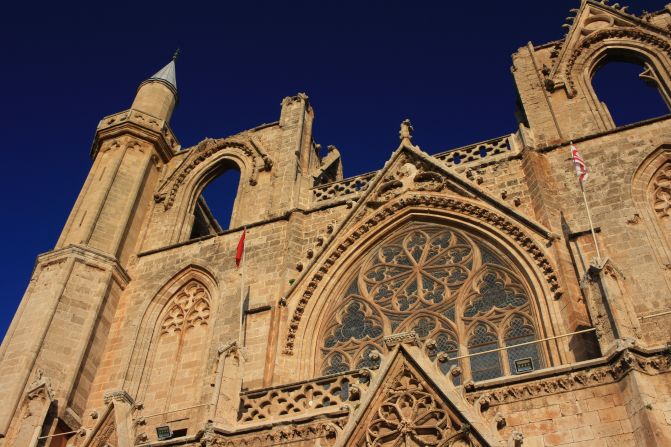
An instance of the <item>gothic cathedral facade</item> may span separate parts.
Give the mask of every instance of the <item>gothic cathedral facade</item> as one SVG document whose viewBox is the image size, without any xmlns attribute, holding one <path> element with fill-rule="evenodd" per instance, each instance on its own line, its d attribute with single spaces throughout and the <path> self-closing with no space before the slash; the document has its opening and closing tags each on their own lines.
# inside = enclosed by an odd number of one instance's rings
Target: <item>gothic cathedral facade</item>
<svg viewBox="0 0 671 447">
<path fill-rule="evenodd" d="M 401 123 L 400 144 L 380 171 L 343 179 L 341 156 L 333 146 L 322 154 L 312 136 L 313 110 L 305 93 L 283 99 L 278 120 L 222 139 L 207 139 L 183 149 L 168 124 L 177 99 L 174 60 L 140 86 L 130 109 L 102 118 L 94 135 L 91 170 L 54 249 L 39 256 L 27 290 L 0 349 L 0 447 L 263 446 L 498 446 L 671 446 L 671 119 L 668 115 L 618 127 L 595 93 L 591 79 L 598 68 L 611 61 L 625 60 L 642 65 L 642 76 L 671 105 L 671 7 L 636 17 L 617 4 L 584 0 L 569 19 L 567 35 L 555 43 L 522 46 L 512 57 L 512 73 L 519 96 L 518 128 L 511 134 L 430 156 L 413 143 L 410 121 Z M 231 168 L 241 172 L 229 229 L 221 229 L 201 195 L 208 183 Z M 587 198 L 593 222 L 591 226 L 571 160 L 570 144 L 576 144 L 591 168 Z M 243 227 L 246 237 L 241 268 L 236 268 L 236 255 Z"/>
</svg>

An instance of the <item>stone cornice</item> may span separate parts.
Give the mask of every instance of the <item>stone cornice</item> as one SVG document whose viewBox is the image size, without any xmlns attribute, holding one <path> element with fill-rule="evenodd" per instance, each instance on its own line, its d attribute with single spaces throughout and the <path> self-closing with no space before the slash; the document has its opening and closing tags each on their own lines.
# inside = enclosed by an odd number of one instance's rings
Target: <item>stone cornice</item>
<svg viewBox="0 0 671 447">
<path fill-rule="evenodd" d="M 651 352 L 635 347 L 614 352 L 609 357 L 537 371 L 531 375 L 522 375 L 507 377 L 469 386 L 465 391 L 466 397 L 471 403 L 480 402 L 481 407 L 486 407 L 498 405 L 597 386 L 609 383 L 617 382 L 633 371 L 649 375 L 671 372 L 671 352 L 668 348 Z"/>
<path fill-rule="evenodd" d="M 126 404 L 130 406 L 135 406 L 135 401 L 126 391 L 122 390 L 118 390 L 116 391 L 109 391 L 104 394 L 104 403 L 107 405 L 113 402 L 117 402 Z"/>
<path fill-rule="evenodd" d="M 116 280 L 124 288 L 131 280 L 129 275 L 116 258 L 96 249 L 80 245 L 70 245 L 65 247 L 41 254 L 37 258 L 36 268 L 45 266 L 65 261 L 70 258 L 74 258 L 95 266 L 101 269 L 106 270 L 110 269 Z"/>
<path fill-rule="evenodd" d="M 91 157 L 95 158 L 103 141 L 126 134 L 130 134 L 136 137 L 149 142 L 153 144 L 162 161 L 168 162 L 180 147 L 179 143 L 169 126 L 167 122 L 137 110 L 130 109 L 104 118 L 99 122 L 91 149 Z"/>
</svg>

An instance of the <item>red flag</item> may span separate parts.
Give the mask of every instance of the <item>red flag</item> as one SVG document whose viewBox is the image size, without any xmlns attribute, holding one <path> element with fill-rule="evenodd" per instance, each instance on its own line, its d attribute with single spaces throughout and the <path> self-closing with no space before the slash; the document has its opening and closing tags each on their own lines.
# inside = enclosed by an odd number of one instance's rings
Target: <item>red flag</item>
<svg viewBox="0 0 671 447">
<path fill-rule="evenodd" d="M 584 160 L 580 155 L 576 147 L 572 143 L 570 147 L 571 151 L 572 158 L 577 176 L 578 176 L 581 183 L 587 179 L 588 175 L 588 170 L 586 164 Z"/>
<path fill-rule="evenodd" d="M 243 229 L 243 232 L 238 243 L 236 251 L 236 257 L 235 259 L 236 263 L 236 267 L 239 267 L 243 256 L 244 250 L 246 231 L 246 229 Z"/>
</svg>

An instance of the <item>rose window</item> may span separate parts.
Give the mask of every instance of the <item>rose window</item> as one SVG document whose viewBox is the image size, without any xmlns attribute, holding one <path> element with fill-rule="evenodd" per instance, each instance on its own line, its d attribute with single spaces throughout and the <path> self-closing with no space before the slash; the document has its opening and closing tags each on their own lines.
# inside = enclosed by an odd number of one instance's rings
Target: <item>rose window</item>
<svg viewBox="0 0 671 447">
<path fill-rule="evenodd" d="M 454 366 L 460 366 L 473 380 L 483 380 L 517 372 L 514 364 L 524 355 L 536 369 L 543 367 L 541 345 L 533 344 L 496 352 L 469 356 L 467 364 L 454 357 L 483 352 L 536 340 L 537 333 L 529 291 L 509 257 L 486 242 L 458 229 L 429 224 L 419 225 L 414 224 L 383 242 L 365 256 L 341 298 L 334 300 L 326 314 L 331 317 L 321 329 L 322 374 L 332 374 L 375 365 L 376 360 L 369 355 L 372 350 L 383 352 L 383 336 L 414 330 L 422 340 L 427 340 L 427 353 L 432 359 L 442 352 L 450 359 L 440 365 L 445 374 Z M 457 384 L 461 377 L 454 377 Z"/>
</svg>

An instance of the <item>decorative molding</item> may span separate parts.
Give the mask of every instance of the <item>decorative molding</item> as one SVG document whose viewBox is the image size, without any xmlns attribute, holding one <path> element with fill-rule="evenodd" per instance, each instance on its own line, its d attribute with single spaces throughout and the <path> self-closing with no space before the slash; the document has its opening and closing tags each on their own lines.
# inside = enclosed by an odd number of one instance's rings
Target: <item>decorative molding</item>
<svg viewBox="0 0 671 447">
<path fill-rule="evenodd" d="M 119 130 L 125 133 L 129 133 L 150 141 L 156 141 L 155 136 L 159 135 L 158 146 L 158 151 L 164 161 L 169 160 L 176 152 L 180 147 L 179 141 L 170 128 L 168 123 L 145 113 L 137 110 L 130 109 L 105 117 L 100 121 L 96 130 L 96 137 L 92 147 L 91 154 L 94 158 L 100 148 L 102 141 L 119 134 Z"/>
<path fill-rule="evenodd" d="M 563 293 L 555 269 L 539 245 L 516 224 L 506 217 L 476 204 L 466 202 L 457 197 L 410 193 L 401 197 L 370 215 L 354 229 L 350 233 L 346 238 L 332 249 L 330 254 L 322 263 L 312 276 L 297 304 L 290 322 L 283 353 L 292 356 L 299 325 L 306 307 L 322 280 L 340 257 L 344 254 L 360 239 L 375 228 L 382 222 L 405 208 L 415 206 L 449 210 L 478 220 L 495 227 L 512 238 L 523 250 L 529 254 L 544 277 L 555 299 L 560 298 Z M 279 305 L 287 305 L 284 299 Z"/>
<path fill-rule="evenodd" d="M 154 198 L 155 202 L 164 202 L 164 208 L 168 211 L 173 205 L 178 191 L 190 173 L 213 156 L 223 151 L 239 152 L 243 158 L 251 160 L 250 167 L 249 184 L 253 186 L 257 184 L 259 171 L 271 171 L 273 164 L 272 160 L 258 138 L 242 134 L 237 136 L 223 139 L 206 139 L 190 150 L 188 157 L 180 167 L 162 184 Z"/>
<path fill-rule="evenodd" d="M 489 407 L 565 392 L 573 391 L 619 381 L 630 372 L 634 370 L 648 375 L 652 375 L 667 372 L 671 369 L 671 355 L 667 353 L 660 353 L 653 355 L 646 355 L 637 352 L 633 349 L 624 349 L 611 358 L 608 364 L 565 373 L 551 377 L 504 386 L 494 385 L 489 389 L 484 390 L 466 389 L 466 399 L 473 404 L 479 401 L 487 400 Z"/>
<path fill-rule="evenodd" d="M 654 211 L 660 219 L 665 218 L 669 218 L 671 214 L 671 161 L 667 161 L 658 171 L 652 181 L 652 186 L 654 189 L 652 192 L 652 207 Z"/>
<path fill-rule="evenodd" d="M 103 400 L 105 405 L 108 405 L 113 402 L 123 403 L 131 406 L 135 406 L 135 400 L 124 390 L 118 390 L 114 391 L 109 391 L 104 394 Z"/>
<path fill-rule="evenodd" d="M 300 425 L 286 425 L 278 426 L 269 430 L 248 434 L 230 436 L 226 436 L 217 432 L 214 428 L 210 427 L 206 430 L 200 442 L 201 447 L 265 447 L 271 445 L 278 445 L 291 444 L 319 439 L 323 439 L 328 445 L 332 445 L 335 440 L 337 434 L 345 424 L 346 420 L 343 418 L 327 421 L 321 421 L 316 423 Z"/>
<path fill-rule="evenodd" d="M 384 342 L 386 347 L 390 350 L 396 346 L 400 344 L 410 344 L 416 346 L 420 346 L 421 344 L 419 337 L 415 331 L 407 331 L 409 332 L 398 333 L 383 337 Z"/>
</svg>

